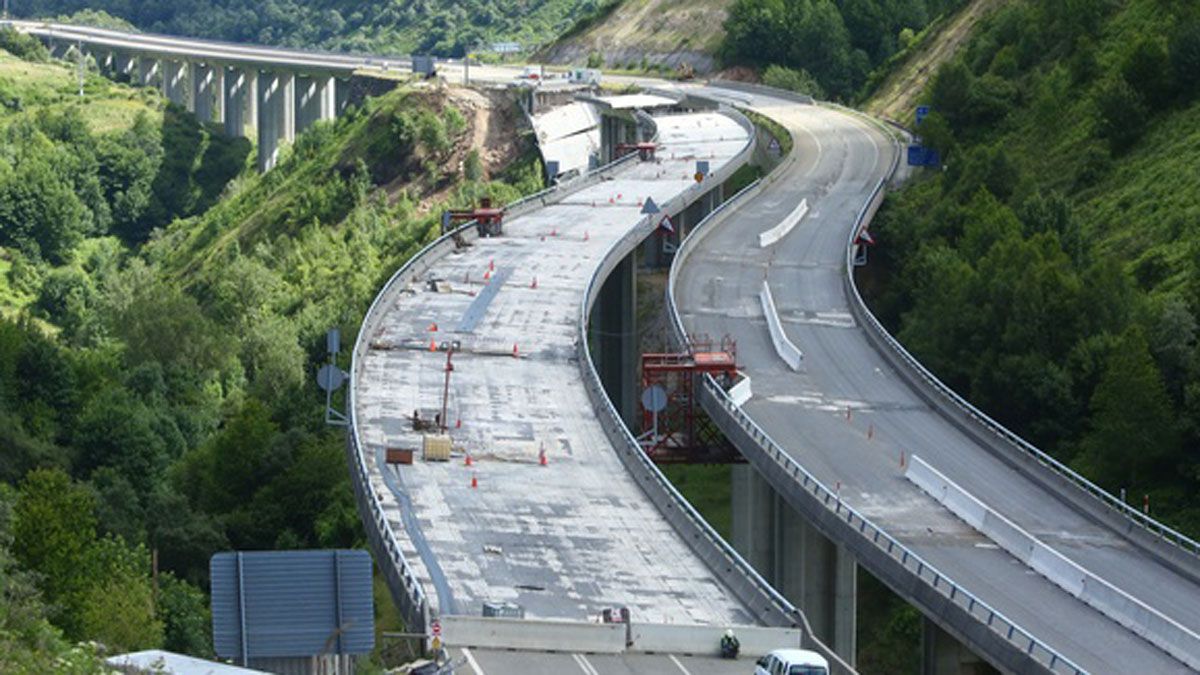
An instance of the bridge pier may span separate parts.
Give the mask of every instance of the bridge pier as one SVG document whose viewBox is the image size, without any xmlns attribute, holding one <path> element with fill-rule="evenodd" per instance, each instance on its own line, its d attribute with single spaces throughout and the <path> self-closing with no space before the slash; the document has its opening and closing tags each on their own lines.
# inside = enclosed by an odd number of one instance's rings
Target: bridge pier
<svg viewBox="0 0 1200 675">
<path fill-rule="evenodd" d="M 928 618 L 923 617 L 922 622 L 921 655 L 921 675 L 986 675 L 999 674 L 997 670 Z"/>
<path fill-rule="evenodd" d="M 136 57 L 137 65 L 137 81 L 140 86 L 147 87 L 157 87 L 161 79 L 161 66 L 159 60 L 155 58 L 143 56 Z"/>
<path fill-rule="evenodd" d="M 190 73 L 192 69 L 186 61 L 176 60 L 163 60 L 160 67 L 162 71 L 161 81 L 163 94 L 168 100 L 191 111 L 193 107 L 191 100 L 191 93 L 192 85 L 190 79 Z"/>
<path fill-rule="evenodd" d="M 248 133 L 257 133 L 257 71 L 226 66 L 222 78 L 222 103 L 224 110 L 224 125 L 226 135 L 233 137 L 248 137 L 247 125 L 252 130 Z"/>
<path fill-rule="evenodd" d="M 190 67 L 192 73 L 194 114 L 200 122 L 223 122 L 223 107 L 222 82 L 224 75 L 224 69 L 210 64 L 193 63 Z"/>
<path fill-rule="evenodd" d="M 318 121 L 335 119 L 337 112 L 337 93 L 336 78 L 329 76 L 298 76 L 296 80 L 296 134 L 302 133 Z"/>
<path fill-rule="evenodd" d="M 777 495 L 767 481 L 751 465 L 734 465 L 732 469 L 732 512 L 733 524 L 732 545 L 771 584 L 805 613 L 816 636 L 852 665 L 855 661 L 856 647 L 857 563 L 846 549 L 829 540 Z"/>
<path fill-rule="evenodd" d="M 264 173 L 274 167 L 278 162 L 282 146 L 291 142 L 295 139 L 296 119 L 295 76 L 289 72 L 273 72 L 263 71 L 258 74 L 258 94 L 257 98 L 258 116 L 258 169 Z"/>
<path fill-rule="evenodd" d="M 640 360 L 636 320 L 637 267 L 635 263 L 635 253 L 630 253 L 616 267 L 605 282 L 594 307 L 590 323 L 593 355 L 599 375 L 607 393 L 622 418 L 630 429 L 639 429 L 636 368 Z"/>
</svg>

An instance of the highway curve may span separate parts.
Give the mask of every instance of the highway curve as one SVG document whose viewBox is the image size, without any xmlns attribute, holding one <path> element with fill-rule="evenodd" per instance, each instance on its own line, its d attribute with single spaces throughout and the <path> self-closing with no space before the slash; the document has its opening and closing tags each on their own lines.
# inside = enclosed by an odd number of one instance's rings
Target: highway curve
<svg viewBox="0 0 1200 675">
<path fill-rule="evenodd" d="M 794 162 L 781 167 L 778 179 L 715 221 L 676 281 L 678 302 L 688 332 L 734 336 L 744 369 L 752 378 L 754 396 L 743 409 L 800 464 L 828 486 L 840 485 L 842 499 L 961 585 L 1065 656 L 1092 672 L 1188 672 L 1182 663 L 1034 572 L 950 513 L 902 477 L 900 454 L 920 456 L 956 483 L 1064 555 L 1192 631 L 1200 630 L 1200 590 L 1193 575 L 1180 574 L 1110 529 L 1101 526 L 1010 467 L 931 408 L 887 363 L 853 318 L 844 282 L 846 243 L 857 214 L 891 164 L 895 147 L 883 132 L 860 118 L 826 107 L 795 105 L 752 96 L 746 103 L 784 124 L 796 138 Z M 792 372 L 774 352 L 757 295 L 765 277 L 771 286 L 787 336 L 806 354 L 801 372 Z M 807 198 L 811 213 L 776 246 L 760 249 L 758 238 Z"/>
</svg>

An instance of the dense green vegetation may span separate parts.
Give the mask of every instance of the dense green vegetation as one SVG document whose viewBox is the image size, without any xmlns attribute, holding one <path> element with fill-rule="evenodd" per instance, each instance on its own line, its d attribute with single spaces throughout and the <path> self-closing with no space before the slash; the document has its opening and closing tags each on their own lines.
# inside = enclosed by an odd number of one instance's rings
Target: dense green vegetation
<svg viewBox="0 0 1200 675">
<path fill-rule="evenodd" d="M 323 400 L 311 377 L 324 357 L 324 330 L 336 325 L 352 336 L 381 282 L 438 230 L 437 201 L 468 202 L 485 193 L 502 202 L 541 187 L 539 165 L 527 154 L 496 182 L 485 182 L 479 161 L 470 162 L 468 120 L 443 94 L 398 90 L 354 108 L 335 123 L 320 123 L 300 137 L 275 170 L 262 177 L 253 171 L 247 141 L 226 139 L 148 91 L 138 92 L 90 76 L 83 101 L 71 98 L 73 68 L 0 55 L 0 88 L 13 104 L 0 109 L 0 269 L 7 292 L 0 295 L 0 432 L 0 672 L 92 672 L 96 659 L 76 641 L 97 640 L 110 651 L 158 647 L 204 656 L 211 653 L 206 596 L 208 559 L 217 550 L 357 546 L 362 537 L 345 463 L 343 432 L 323 426 Z M 136 101 L 142 107 L 124 127 L 110 128 L 94 112 L 115 100 Z M 44 53 L 30 47 L 26 57 L 43 61 Z"/>
<path fill-rule="evenodd" d="M 945 381 L 1001 421 L 1113 492 L 1127 490 L 1132 504 L 1149 495 L 1152 513 L 1196 536 L 1200 531 L 1200 459 L 1200 354 L 1197 350 L 1197 313 L 1200 309 L 1200 171 L 1200 10 L 1193 3 L 1141 0 L 1116 3 L 1023 0 L 1009 3 L 987 19 L 959 59 L 942 67 L 930 84 L 927 98 L 936 111 L 918 131 L 944 154 L 947 167 L 889 199 L 877 222 L 880 247 L 869 279 L 876 308 L 902 341 Z"/>
<path fill-rule="evenodd" d="M 430 53 L 442 56 L 462 56 L 466 51 L 498 41 L 517 41 L 531 51 L 570 27 L 577 18 L 598 12 L 604 0 L 544 0 L 515 2 L 502 0 L 399 0 L 384 3 L 366 2 L 362 0 L 266 0 L 207 0 L 201 3 L 187 0 L 42 0 L 36 3 L 12 3 L 14 15 L 43 17 L 65 15 L 88 10 L 100 10 L 147 31 L 245 42 L 380 53 Z"/>
<path fill-rule="evenodd" d="M 765 68 L 769 84 L 819 96 L 825 94 L 841 99 L 849 99 L 863 87 L 872 71 L 913 42 L 916 34 L 940 14 L 961 5 L 963 0 L 735 0 L 729 10 L 721 56 L 728 64 L 746 64 Z"/>
</svg>

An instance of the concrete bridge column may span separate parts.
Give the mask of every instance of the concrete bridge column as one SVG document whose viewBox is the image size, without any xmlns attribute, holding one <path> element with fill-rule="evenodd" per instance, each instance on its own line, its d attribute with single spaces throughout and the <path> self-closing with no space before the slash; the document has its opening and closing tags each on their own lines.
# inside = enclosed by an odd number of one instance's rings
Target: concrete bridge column
<svg viewBox="0 0 1200 675">
<path fill-rule="evenodd" d="M 297 76 L 296 81 L 296 134 L 302 133 L 319 120 L 333 120 L 336 115 L 336 78 L 329 76 Z"/>
<path fill-rule="evenodd" d="M 733 531 L 732 544 L 775 588 L 804 612 L 816 636 L 853 666 L 856 656 L 857 564 L 850 553 L 825 537 L 790 507 L 751 465 L 733 466 L 732 503 Z"/>
<path fill-rule="evenodd" d="M 192 69 L 187 62 L 176 60 L 163 60 L 161 65 L 162 73 L 161 83 L 164 96 L 171 102 L 191 110 L 193 109 L 191 102 L 191 83 L 189 77 L 189 73 Z"/>
<path fill-rule="evenodd" d="M 247 137 L 247 124 L 256 126 L 257 120 L 254 112 L 257 93 L 254 86 L 257 80 L 256 71 L 227 67 L 222 69 L 221 97 L 224 116 L 223 120 L 226 135 L 232 137 Z"/>
<path fill-rule="evenodd" d="M 921 647 L 921 675 L 990 675 L 1000 673 L 996 669 L 972 652 L 964 645 L 929 619 L 923 617 Z"/>
<path fill-rule="evenodd" d="M 140 86 L 147 87 L 158 86 L 162 78 L 161 67 L 161 62 L 155 58 L 143 56 L 137 57 L 137 81 Z"/>
<path fill-rule="evenodd" d="M 134 79 L 137 68 L 137 58 L 129 53 L 119 52 L 114 55 L 113 71 L 116 75 L 122 78 L 128 78 L 131 82 Z"/>
<path fill-rule="evenodd" d="M 351 96 L 351 89 L 349 79 L 339 80 L 339 81 L 334 87 L 334 96 L 333 94 L 335 118 L 345 113 L 350 104 Z"/>
<path fill-rule="evenodd" d="M 282 146 L 293 141 L 295 137 L 296 122 L 295 95 L 295 76 L 288 72 L 260 72 L 258 79 L 258 165 L 261 172 L 267 172 L 277 164 Z"/>
<path fill-rule="evenodd" d="M 220 67 L 215 67 L 209 64 L 193 63 L 190 68 L 193 74 L 192 79 L 192 97 L 195 116 L 202 122 L 222 122 L 223 99 L 222 90 L 217 79 L 223 79 L 224 70 Z"/>
<path fill-rule="evenodd" d="M 594 359 L 603 384 L 619 413 L 631 429 L 640 428 L 640 422 L 637 417 L 638 383 L 635 376 L 639 353 L 636 319 L 636 274 L 635 253 L 630 253 L 613 271 L 602 288 L 594 308 L 590 324 Z"/>
</svg>

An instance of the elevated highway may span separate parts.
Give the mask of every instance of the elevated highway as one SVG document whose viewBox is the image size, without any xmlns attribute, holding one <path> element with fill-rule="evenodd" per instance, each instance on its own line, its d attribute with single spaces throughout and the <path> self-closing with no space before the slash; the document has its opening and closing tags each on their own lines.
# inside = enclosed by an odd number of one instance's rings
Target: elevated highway
<svg viewBox="0 0 1200 675">
<path fill-rule="evenodd" d="M 764 478 L 757 490 L 774 493 L 948 632 L 1005 670 L 1184 672 L 1194 656 L 1187 638 L 1200 627 L 1195 544 L 1126 511 L 945 392 L 873 321 L 848 276 L 847 243 L 897 160 L 897 147 L 880 129 L 840 111 L 749 91 L 686 86 L 675 89 L 753 108 L 782 122 L 795 136 L 796 150 L 774 174 L 709 223 L 679 257 L 675 297 L 687 329 L 736 337 L 755 395 L 741 407 L 709 384 L 704 405 Z M 652 122 L 667 150 L 658 163 L 625 162 L 515 206 L 506 238 L 476 240 L 465 230 L 466 248 L 441 238 L 396 274 L 370 311 L 356 346 L 351 389 L 351 455 L 359 501 L 377 557 L 414 630 L 426 630 L 435 616 L 478 615 L 482 602 L 517 602 L 532 620 L 590 622 L 602 607 L 624 605 L 655 626 L 799 625 L 804 617 L 707 526 L 635 447 L 597 376 L 586 344 L 612 337 L 588 327 L 594 306 L 608 303 L 600 288 L 614 281 L 631 293 L 629 254 L 657 225 L 640 211 L 649 196 L 671 214 L 702 198 L 748 158 L 751 130 L 735 115 L 716 111 L 658 117 Z M 59 43 L 78 43 L 143 59 L 109 64 L 157 85 L 178 102 L 241 133 L 256 123 L 268 169 L 280 145 L 313 120 L 338 114 L 337 77 L 406 66 L 406 60 L 326 54 L 37 24 L 17 27 Z M 1083 574 L 1109 584 L 1127 603 L 1105 609 L 1019 560 L 905 477 L 899 458 L 916 456 Z M 399 471 L 384 461 L 383 448 L 417 444 L 407 424 L 412 409 L 436 410 L 445 375 L 445 343 L 456 343 L 451 404 L 457 445 L 474 454 L 469 470 L 461 453 L 445 465 L 419 463 Z M 783 334 L 805 353 L 799 372 L 784 367 L 768 337 L 759 297 L 764 279 L 775 297 Z M 809 214 L 775 246 L 759 248 L 759 237 L 805 200 Z M 790 559 L 776 551 L 776 561 L 751 560 L 775 578 Z M 691 182 L 698 158 L 715 168 L 708 184 Z M 473 76 L 510 80 L 512 70 L 472 68 Z M 503 664 L 506 656 L 483 649 L 479 655 Z M 639 659 L 613 657 L 616 671 Z"/>
<path fill-rule="evenodd" d="M 1167 642 L 1200 628 L 1200 569 L 1187 541 L 1168 543 L 1155 528 L 1089 494 L 1042 461 L 935 390 L 917 363 L 904 361 L 861 302 L 848 275 L 848 242 L 877 202 L 875 190 L 892 172 L 899 148 L 887 132 L 845 111 L 755 97 L 751 107 L 781 122 L 795 138 L 794 154 L 771 178 L 708 223 L 683 252 L 673 279 L 674 297 L 686 331 L 735 336 L 754 396 L 740 408 L 710 384 L 704 405 L 748 457 L 768 485 L 873 573 L 958 639 L 1003 668 L 1020 672 L 1035 666 L 1068 673 L 1077 667 L 1093 672 L 1188 672 L 1189 641 Z M 1120 612 L 1101 611 L 1017 559 L 905 478 L 904 459 L 919 456 L 964 490 L 1085 571 L 1112 584 L 1136 602 L 1122 608 L 1133 615 L 1148 607 L 1184 629 L 1184 634 L 1118 624 Z M 760 297 L 764 281 L 771 287 L 784 335 L 804 353 L 798 372 L 784 363 L 770 337 Z M 806 199 L 810 213 L 776 245 L 761 247 L 759 237 L 792 212 Z M 750 541 L 750 548 L 773 545 Z"/>
</svg>

